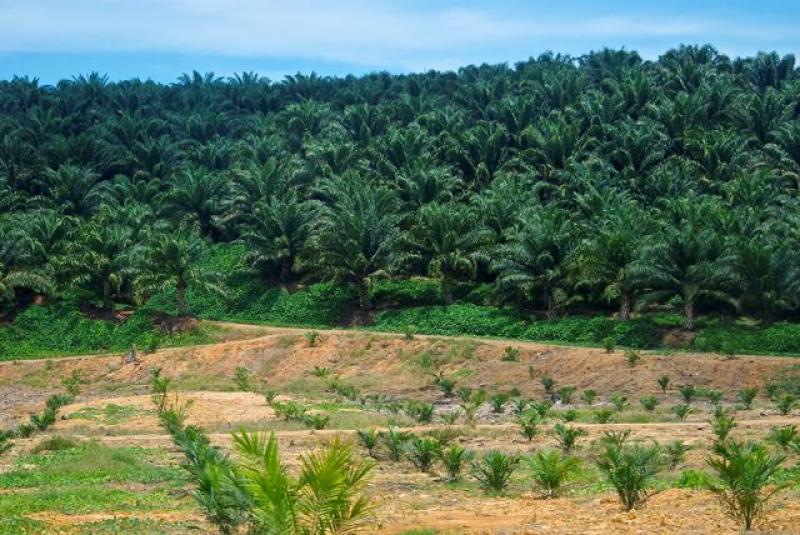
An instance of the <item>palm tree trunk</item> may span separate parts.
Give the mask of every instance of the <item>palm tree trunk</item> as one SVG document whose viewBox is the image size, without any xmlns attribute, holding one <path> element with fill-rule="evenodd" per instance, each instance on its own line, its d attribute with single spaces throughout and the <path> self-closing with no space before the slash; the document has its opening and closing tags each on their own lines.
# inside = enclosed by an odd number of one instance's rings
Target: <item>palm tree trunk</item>
<svg viewBox="0 0 800 535">
<path fill-rule="evenodd" d="M 441 291 L 444 304 L 447 306 L 451 305 L 453 303 L 452 286 L 452 282 L 448 276 L 442 274 L 441 283 Z"/>
<path fill-rule="evenodd" d="M 547 291 L 547 305 L 546 318 L 549 320 L 556 319 L 557 313 L 556 301 L 553 295 L 553 291 Z"/>
<path fill-rule="evenodd" d="M 371 291 L 371 279 L 368 277 L 364 277 L 359 285 L 358 285 L 359 303 L 360 308 L 364 310 L 368 310 L 371 306 L 370 289 Z"/>
<path fill-rule="evenodd" d="M 695 320 L 694 305 L 693 301 L 688 301 L 684 304 L 685 322 L 685 328 L 688 330 L 694 330 Z"/>
<path fill-rule="evenodd" d="M 631 312 L 633 305 L 633 297 L 632 293 L 628 292 L 623 292 L 621 298 L 621 303 L 619 313 L 619 321 L 626 321 L 630 319 Z"/>
<path fill-rule="evenodd" d="M 179 278 L 177 284 L 176 288 L 177 310 L 179 316 L 187 316 L 186 293 L 186 284 L 184 278 Z"/>
<path fill-rule="evenodd" d="M 103 283 L 103 309 L 109 311 L 113 310 L 113 301 L 112 296 L 111 285 L 109 281 L 105 280 Z"/>
</svg>

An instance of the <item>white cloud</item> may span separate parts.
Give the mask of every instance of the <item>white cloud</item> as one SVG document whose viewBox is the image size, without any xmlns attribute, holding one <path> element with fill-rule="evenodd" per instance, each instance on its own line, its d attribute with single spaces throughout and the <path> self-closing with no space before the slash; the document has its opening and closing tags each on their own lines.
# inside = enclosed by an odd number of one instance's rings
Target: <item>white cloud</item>
<svg viewBox="0 0 800 535">
<path fill-rule="evenodd" d="M 683 18 L 659 18 L 630 16 L 572 17 L 567 21 L 535 16 L 535 9 L 517 16 L 495 14 L 492 9 L 410 8 L 401 3 L 357 0 L 322 1 L 194 0 L 32 0 L 0 1 L 0 52 L 29 51 L 59 52 L 154 51 L 319 59 L 363 65 L 392 65 L 404 68 L 442 67 L 449 63 L 448 59 L 477 54 L 489 48 L 502 48 L 543 38 L 552 38 L 552 48 L 559 48 L 558 39 L 673 37 L 677 40 L 706 40 L 711 31 L 735 35 L 748 29 L 727 25 L 722 21 L 707 22 Z"/>
</svg>

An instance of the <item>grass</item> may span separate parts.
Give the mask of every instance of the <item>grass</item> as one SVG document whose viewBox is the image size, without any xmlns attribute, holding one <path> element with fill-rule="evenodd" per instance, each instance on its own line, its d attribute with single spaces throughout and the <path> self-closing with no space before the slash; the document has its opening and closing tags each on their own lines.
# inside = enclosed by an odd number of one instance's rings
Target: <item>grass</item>
<svg viewBox="0 0 800 535">
<path fill-rule="evenodd" d="M 101 408 L 88 406 L 74 412 L 69 415 L 69 419 L 78 419 L 94 421 L 107 425 L 117 425 L 125 422 L 134 417 L 143 415 L 152 414 L 153 410 L 147 410 L 129 405 L 120 405 L 111 403 L 106 405 Z"/>
</svg>

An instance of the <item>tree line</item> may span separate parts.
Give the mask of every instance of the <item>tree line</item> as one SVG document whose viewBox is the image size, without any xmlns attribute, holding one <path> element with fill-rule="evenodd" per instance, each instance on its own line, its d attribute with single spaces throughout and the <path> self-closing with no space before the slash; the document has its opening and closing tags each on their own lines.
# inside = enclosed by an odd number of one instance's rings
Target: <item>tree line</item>
<svg viewBox="0 0 800 535">
<path fill-rule="evenodd" d="M 443 302 L 452 303 L 454 286 L 465 281 L 491 284 L 497 303 L 546 312 L 550 318 L 576 309 L 615 310 L 622 321 L 643 307 L 664 306 L 681 310 L 690 329 L 699 311 L 718 315 L 745 314 L 767 321 L 796 317 L 800 303 L 800 203 L 800 73 L 793 57 L 769 53 L 734 60 L 707 46 L 680 46 L 649 62 L 630 51 L 607 49 L 580 57 L 547 54 L 516 64 L 468 66 L 456 71 L 397 75 L 382 73 L 334 78 L 297 74 L 277 83 L 248 72 L 226 79 L 194 72 L 169 85 L 135 79 L 115 83 L 96 73 L 49 86 L 25 77 L 0 82 L 0 314 L 22 307 L 36 292 L 110 310 L 120 304 L 137 305 L 164 288 L 174 288 L 179 312 L 186 313 L 185 294 L 193 286 L 223 292 L 220 275 L 204 268 L 203 257 L 211 244 L 244 243 L 248 267 L 268 286 L 330 281 L 357 287 L 361 307 L 371 307 L 371 286 L 378 277 L 430 276 L 440 280 Z"/>
</svg>

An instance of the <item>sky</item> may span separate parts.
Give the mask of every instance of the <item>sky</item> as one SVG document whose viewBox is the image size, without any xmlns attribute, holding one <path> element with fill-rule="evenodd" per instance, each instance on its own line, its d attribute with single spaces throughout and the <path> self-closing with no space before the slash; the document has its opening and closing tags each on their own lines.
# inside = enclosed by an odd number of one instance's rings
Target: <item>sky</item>
<svg viewBox="0 0 800 535">
<path fill-rule="evenodd" d="M 467 64 L 515 62 L 549 51 L 577 56 L 606 47 L 635 50 L 647 59 L 654 59 L 667 50 L 682 44 L 711 44 L 727 55 L 740 56 L 767 50 L 800 55 L 800 1 L 782 0 L 661 0 L 550 0 L 461 0 L 29 0 L 0 0 L 0 79 L 27 75 L 47 84 L 96 71 L 114 80 L 136 78 L 173 82 L 183 73 L 195 70 L 224 76 L 251 70 L 276 81 L 296 72 L 341 75 L 385 71 L 396 73 L 456 69 Z"/>
</svg>

